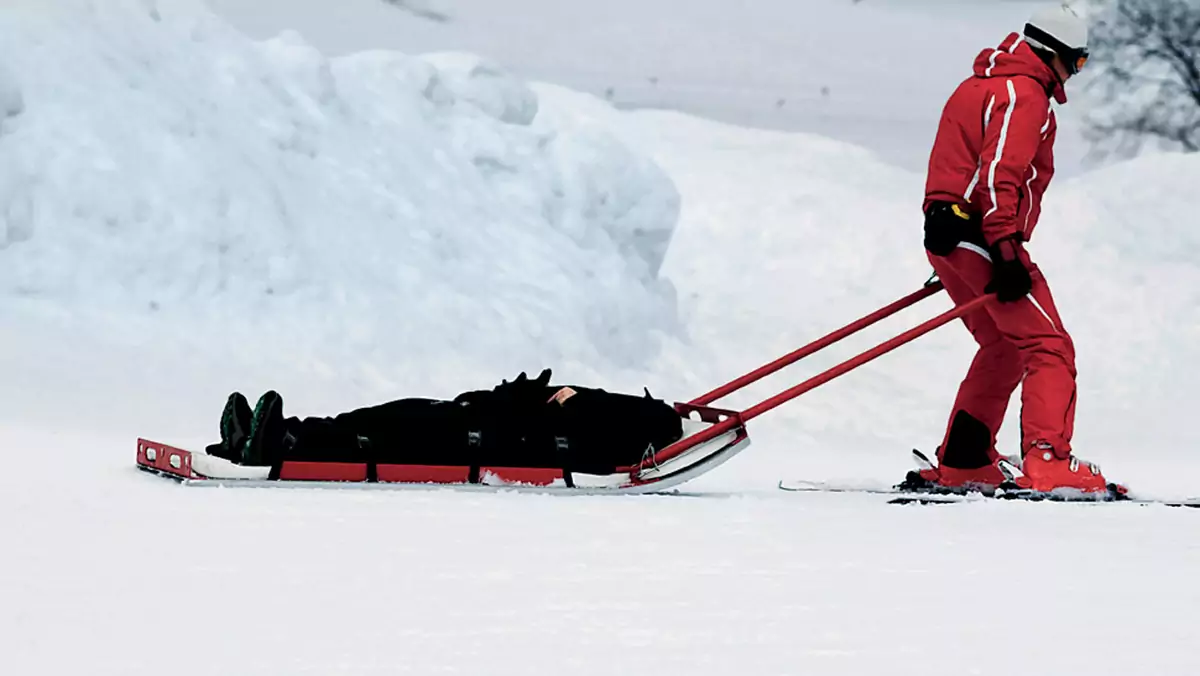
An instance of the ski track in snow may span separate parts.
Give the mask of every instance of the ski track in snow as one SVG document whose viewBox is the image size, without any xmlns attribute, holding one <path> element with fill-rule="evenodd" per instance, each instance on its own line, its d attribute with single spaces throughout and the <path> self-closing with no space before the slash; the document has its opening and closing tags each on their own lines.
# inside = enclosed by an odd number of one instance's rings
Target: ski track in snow
<svg viewBox="0 0 1200 676">
<path fill-rule="evenodd" d="M 821 136 L 749 130 L 666 111 L 619 112 L 596 97 L 512 77 L 492 62 L 456 52 L 414 57 L 376 52 L 329 60 L 295 33 L 256 44 L 182 0 L 23 0 L 0 16 L 0 306 L 0 449 L 0 673 L 9 674 L 776 674 L 1162 674 L 1200 671 L 1189 621 L 1198 602 L 1196 511 L 1126 505 L 995 504 L 895 508 L 879 496 L 784 494 L 773 489 L 778 478 L 891 483 L 910 467 L 907 447 L 933 445 L 972 347 L 962 328 L 946 328 L 751 424 L 752 447 L 676 496 L 596 497 L 183 488 L 132 468 L 138 434 L 196 449 L 213 439 L 225 394 L 280 389 L 290 413 L 326 413 L 402 396 L 443 396 L 551 365 L 557 378 L 685 400 L 918 287 L 929 271 L 919 244 L 920 174 L 879 161 L 880 153 Z M 1200 178 L 1196 158 L 1159 154 L 1055 183 L 1034 246 L 1080 352 L 1079 451 L 1137 490 L 1174 497 L 1200 493 L 1199 433 L 1180 423 L 1193 415 L 1200 249 L 1188 198 Z M 940 297 L 730 400 L 743 406 L 947 307 Z M 438 41 L 481 17 L 480 2 L 406 3 L 448 17 L 429 37 L 428 50 L 471 47 Z M 567 41 L 526 49 L 547 70 L 581 59 Z M 324 39 L 349 38 L 374 12 L 356 0 Z M 504 25 L 550 30 L 568 9 L 527 25 L 515 10 Z M 858 5 L 872 31 L 897 10 Z M 993 9 L 959 20 L 973 42 Z M 1018 401 L 1000 443 L 1015 444 Z M 617 2 L 610 21 L 629 25 L 629 7 Z M 916 102 L 897 116 L 912 121 L 925 114 Z M 850 16 L 831 8 L 831 35 Z"/>
</svg>

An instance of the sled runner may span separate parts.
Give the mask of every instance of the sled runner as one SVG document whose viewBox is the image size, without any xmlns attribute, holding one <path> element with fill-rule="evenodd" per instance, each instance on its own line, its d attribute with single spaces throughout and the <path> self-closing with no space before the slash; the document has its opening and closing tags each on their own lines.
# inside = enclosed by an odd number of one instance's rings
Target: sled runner
<svg viewBox="0 0 1200 676">
<path fill-rule="evenodd" d="M 544 429 L 510 429 L 505 416 L 492 415 L 490 424 L 503 433 L 486 435 L 492 445 L 490 455 L 461 447 L 468 435 L 457 434 L 445 448 L 423 430 L 411 430 L 414 435 L 425 434 L 418 443 L 402 437 L 410 431 L 393 429 L 383 451 L 336 436 L 322 435 L 315 453 L 301 444 L 267 460 L 249 462 L 211 446 L 208 453 L 190 451 L 143 438 L 137 442 L 137 467 L 191 486 L 268 486 L 410 488 L 446 487 L 473 490 L 505 489 L 546 493 L 603 494 L 634 494 L 664 492 L 708 472 L 729 460 L 749 445 L 747 422 L 984 305 L 988 296 L 950 310 L 742 412 L 711 407 L 712 403 L 943 290 L 941 283 L 932 280 L 917 291 L 760 368 L 691 401 L 674 405 L 666 416 L 678 430 L 665 444 L 660 423 L 651 443 L 631 448 L 630 444 L 641 437 L 621 434 L 627 426 L 640 431 L 637 408 L 615 406 L 622 413 L 576 422 L 575 436 L 547 437 Z M 549 370 L 534 382 L 522 375 L 514 384 L 506 382 L 491 392 L 465 393 L 452 403 L 513 404 L 510 388 L 517 387 L 548 386 Z M 585 397 L 566 386 L 538 404 L 550 407 L 550 416 L 563 415 L 555 406 L 578 411 L 591 392 L 595 396 L 636 398 L 586 389 Z M 625 449 L 615 456 L 630 460 L 605 466 L 602 452 L 588 446 L 618 438 Z M 522 448 L 536 435 L 541 443 L 540 455 L 504 449 L 504 439 Z M 336 426 L 339 418 L 294 422 L 292 430 Z M 543 415 L 524 402 L 516 410 L 541 421 Z M 641 404 L 667 406 L 646 395 Z M 403 400 L 383 407 L 412 401 L 421 406 L 431 400 Z M 518 460 L 530 457 L 540 458 L 537 463 Z M 471 431 L 473 444 L 482 435 Z M 545 439 L 553 440 L 548 455 Z M 223 444 L 226 419 L 222 419 Z"/>
</svg>

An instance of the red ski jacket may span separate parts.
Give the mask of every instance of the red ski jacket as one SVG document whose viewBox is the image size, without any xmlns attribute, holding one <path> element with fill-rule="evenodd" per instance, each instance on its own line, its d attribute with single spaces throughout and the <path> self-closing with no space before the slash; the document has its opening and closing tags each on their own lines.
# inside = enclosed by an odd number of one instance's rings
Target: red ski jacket
<svg viewBox="0 0 1200 676">
<path fill-rule="evenodd" d="M 949 99 L 943 111 L 929 163 L 924 208 L 934 201 L 955 202 L 981 220 L 983 238 L 988 246 L 1002 238 L 1019 234 L 1028 242 L 1040 215 L 1041 198 L 1053 175 L 1053 146 L 1057 127 L 1051 99 L 1065 104 L 1066 94 L 1056 74 L 1033 51 L 1020 35 L 1012 32 L 996 49 L 984 49 L 975 60 L 974 75 L 963 82 Z"/>
</svg>

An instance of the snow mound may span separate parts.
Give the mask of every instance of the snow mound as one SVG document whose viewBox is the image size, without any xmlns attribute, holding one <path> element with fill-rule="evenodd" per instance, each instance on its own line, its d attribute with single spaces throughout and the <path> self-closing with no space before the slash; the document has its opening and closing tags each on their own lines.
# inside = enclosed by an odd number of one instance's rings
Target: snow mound
<svg viewBox="0 0 1200 676">
<path fill-rule="evenodd" d="M 1200 442 L 1200 434 L 1183 422 L 1194 416 L 1197 403 L 1192 372 L 1200 357 L 1200 235 L 1195 226 L 1195 206 L 1190 197 L 1200 183 L 1200 155 L 1161 153 L 1123 162 L 1064 183 L 1052 199 L 1048 196 L 1043 223 L 1035 236 L 1043 262 L 1038 262 L 1050 280 L 1068 329 L 1072 331 L 1079 355 L 1080 405 L 1087 399 L 1086 438 L 1093 444 L 1122 449 L 1126 458 L 1170 457 Z"/>
<path fill-rule="evenodd" d="M 512 76 L 497 64 L 477 55 L 464 53 L 436 53 L 421 56 L 425 61 L 437 67 L 446 86 L 442 89 L 443 103 L 452 103 L 455 99 L 445 97 L 450 91 L 459 99 L 502 122 L 523 125 L 532 124 L 538 112 L 538 98 L 532 89 L 524 82 Z"/>
<path fill-rule="evenodd" d="M 653 164 L 598 130 L 539 121 L 537 95 L 494 64 L 463 55 L 412 56 L 374 51 L 329 60 L 293 32 L 262 42 L 251 41 L 190 0 L 29 0 L 0 16 L 0 116 L 0 305 L 45 314 L 119 320 L 149 331 L 164 326 L 195 341 L 241 344 L 247 350 L 285 340 L 295 350 L 343 350 L 361 358 L 381 349 L 412 364 L 466 354 L 497 369 L 534 368 L 554 359 L 627 364 L 654 357 L 658 332 L 672 330 L 675 302 L 669 285 L 656 277 L 680 209 L 673 183 Z"/>
</svg>

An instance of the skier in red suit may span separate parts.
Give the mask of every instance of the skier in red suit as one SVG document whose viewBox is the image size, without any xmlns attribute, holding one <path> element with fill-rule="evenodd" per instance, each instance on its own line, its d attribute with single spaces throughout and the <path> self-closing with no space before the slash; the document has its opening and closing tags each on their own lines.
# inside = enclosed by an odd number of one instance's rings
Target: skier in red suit
<svg viewBox="0 0 1200 676">
<path fill-rule="evenodd" d="M 1087 59 L 1087 24 L 1065 5 L 1037 12 L 1020 33 L 1011 33 L 998 47 L 982 50 L 974 63 L 974 73 L 957 88 L 944 108 L 930 158 L 924 205 L 925 243 L 930 261 L 953 301 L 959 305 L 993 292 L 998 298 L 963 320 L 980 347 L 957 395 L 942 445 L 938 449 L 938 468 L 921 470 L 923 480 L 949 488 L 993 488 L 1004 480 L 995 443 L 1010 397 L 1018 385 L 1022 386 L 1020 485 L 1040 491 L 1068 488 L 1091 492 L 1106 491 L 1106 481 L 1095 466 L 1075 459 L 1071 445 L 1077 393 L 1074 346 L 1056 308 L 1048 283 L 1025 249 L 1039 220 L 1042 197 L 1054 174 L 1053 147 L 1057 130 L 1054 105 L 1067 102 L 1063 84 L 1083 66 Z"/>
</svg>

